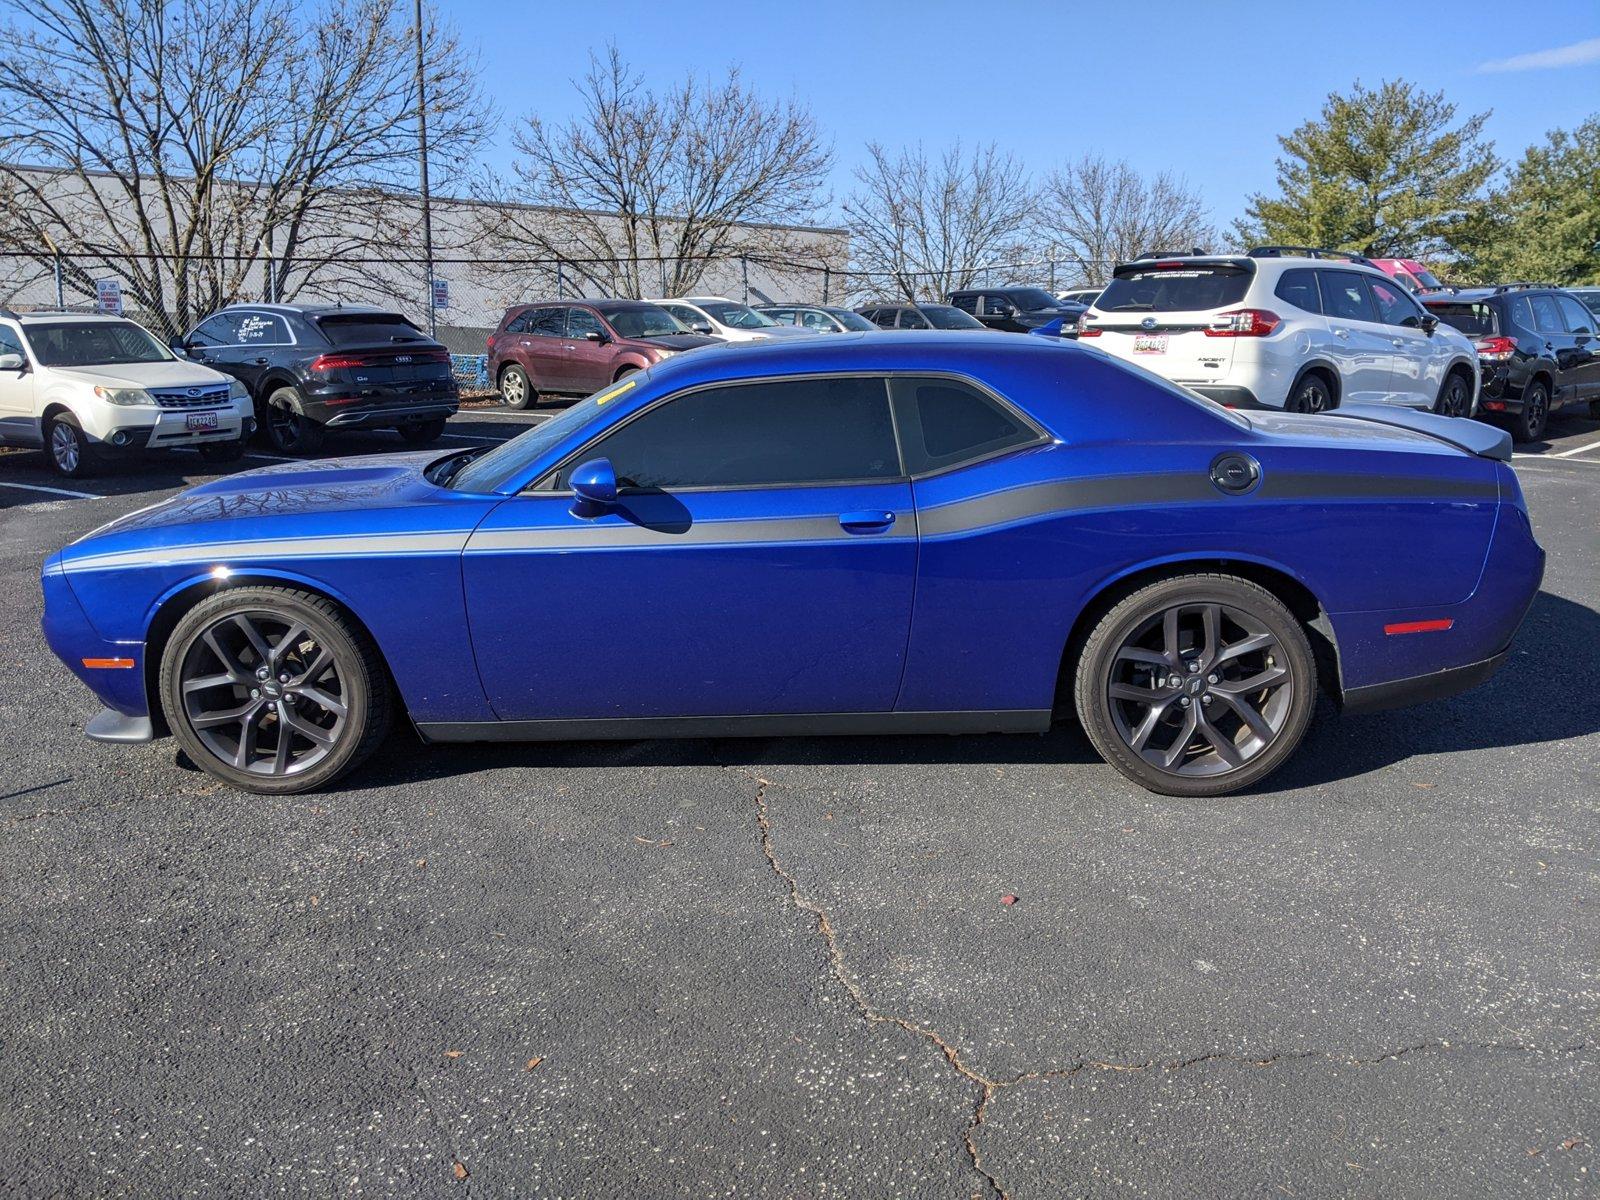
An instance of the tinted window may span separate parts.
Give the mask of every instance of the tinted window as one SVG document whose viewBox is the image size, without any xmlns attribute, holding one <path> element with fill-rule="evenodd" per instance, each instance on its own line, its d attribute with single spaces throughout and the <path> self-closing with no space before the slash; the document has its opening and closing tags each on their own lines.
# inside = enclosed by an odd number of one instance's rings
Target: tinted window
<svg viewBox="0 0 1600 1200">
<path fill-rule="evenodd" d="M 399 314 L 373 313 L 357 314 L 321 316 L 317 318 L 317 325 L 333 345 L 341 346 L 423 340 L 422 332 Z"/>
<path fill-rule="evenodd" d="M 1510 299 L 1507 304 L 1507 310 L 1511 317 L 1512 323 L 1527 331 L 1533 331 L 1536 327 L 1532 309 L 1528 297 L 1524 296 L 1517 296 Z"/>
<path fill-rule="evenodd" d="M 895 309 L 875 309 L 863 314 L 877 325 L 883 328 L 894 328 L 897 314 Z"/>
<path fill-rule="evenodd" d="M 1003 295 L 997 294 L 985 294 L 982 299 L 982 311 L 984 315 L 997 316 L 1004 316 L 1009 315 L 1013 308 L 1012 302 Z"/>
<path fill-rule="evenodd" d="M 596 314 L 586 308 L 573 308 L 568 310 L 567 337 L 581 339 L 592 333 L 599 334 L 604 332 L 600 319 Z"/>
<path fill-rule="evenodd" d="M 278 315 L 255 312 L 241 312 L 234 315 L 235 323 L 235 341 L 241 345 L 282 345 L 290 343 L 292 339 L 286 322 Z"/>
<path fill-rule="evenodd" d="M 689 332 L 669 313 L 653 304 L 610 310 L 606 315 L 611 325 L 622 337 L 641 338 L 681 335 Z"/>
<path fill-rule="evenodd" d="M 1486 303 L 1457 302 L 1445 304 L 1431 303 L 1427 305 L 1428 310 L 1446 324 L 1473 338 L 1497 334 L 1494 310 Z"/>
<path fill-rule="evenodd" d="M 1542 333 L 1566 333 L 1566 326 L 1553 296 L 1548 294 L 1539 294 L 1527 298 L 1532 307 L 1537 330 Z"/>
<path fill-rule="evenodd" d="M 817 483 L 897 477 L 900 469 L 884 380 L 869 377 L 766 382 L 719 387 L 687 394 L 648 411 L 580 453 L 580 462 L 603 457 L 610 459 L 620 481 L 635 488 L 668 488 Z M 557 486 L 567 486 L 567 470 Z"/>
<path fill-rule="evenodd" d="M 1018 308 L 1024 311 L 1033 311 L 1056 308 L 1059 303 L 1055 296 L 1041 288 L 1018 288 L 1008 293 L 1011 302 Z"/>
<path fill-rule="evenodd" d="M 505 324 L 504 333 L 521 333 L 526 331 L 530 317 L 530 312 L 524 311 Z"/>
<path fill-rule="evenodd" d="M 873 324 L 857 313 L 839 309 L 828 309 L 827 311 L 845 330 L 868 331 L 874 328 Z"/>
<path fill-rule="evenodd" d="M 1287 303 L 1306 312 L 1322 313 L 1322 305 L 1314 270 L 1300 268 L 1284 271 L 1273 294 Z"/>
<path fill-rule="evenodd" d="M 1558 296 L 1557 300 L 1569 332 L 1586 334 L 1594 332 L 1595 318 L 1584 306 L 1569 296 Z"/>
<path fill-rule="evenodd" d="M 187 340 L 189 344 L 214 347 L 233 344 L 233 318 L 228 315 L 217 315 L 203 322 L 190 334 Z"/>
<path fill-rule="evenodd" d="M 1222 264 L 1171 269 L 1135 269 L 1118 274 L 1096 300 L 1096 307 L 1104 312 L 1139 312 L 1196 311 L 1219 308 L 1240 303 L 1248 290 L 1254 272 Z"/>
<path fill-rule="evenodd" d="M 1377 315 L 1366 287 L 1366 280 L 1362 275 L 1352 272 L 1330 271 L 1317 271 L 1326 315 L 1337 320 L 1376 321 Z"/>
<path fill-rule="evenodd" d="M 918 310 L 911 308 L 899 309 L 899 316 L 898 327 L 904 329 L 925 329 L 929 327 L 928 322 Z"/>
<path fill-rule="evenodd" d="M 919 475 L 1037 440 L 1038 434 L 992 398 L 961 382 L 934 378 L 898 378 L 892 381 L 895 409 L 899 421 L 908 472 Z"/>
<path fill-rule="evenodd" d="M 1377 306 L 1380 322 L 1391 325 L 1413 327 L 1420 327 L 1420 315 L 1400 286 L 1384 281 L 1368 279 L 1370 289 Z"/>
<path fill-rule="evenodd" d="M 568 309 L 561 307 L 549 307 L 530 311 L 527 315 L 526 332 L 531 335 L 545 337 L 562 337 L 566 335 Z"/>
<path fill-rule="evenodd" d="M 972 294 L 959 294 L 951 297 L 950 304 L 968 313 L 974 313 L 977 309 L 977 297 Z"/>
<path fill-rule="evenodd" d="M 946 330 L 964 330 L 984 328 L 981 323 L 968 314 L 953 306 L 939 305 L 923 305 L 919 311 L 934 328 Z"/>
</svg>

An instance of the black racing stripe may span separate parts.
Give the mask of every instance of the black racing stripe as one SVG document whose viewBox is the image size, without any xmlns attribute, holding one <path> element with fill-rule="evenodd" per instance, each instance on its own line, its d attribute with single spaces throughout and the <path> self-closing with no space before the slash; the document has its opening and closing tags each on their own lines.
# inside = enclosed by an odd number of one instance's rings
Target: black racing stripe
<svg viewBox="0 0 1600 1200">
<path fill-rule="evenodd" d="M 1500 492 L 1497 481 L 1461 481 L 1422 477 L 1399 477 L 1378 475 L 1335 473 L 1279 473 L 1265 476 L 1260 491 L 1264 498 L 1301 499 L 1329 499 L 1394 497 L 1407 499 L 1422 498 L 1449 500 L 1497 500 Z"/>
<path fill-rule="evenodd" d="M 935 507 L 919 514 L 921 532 L 926 536 L 965 532 L 1058 512 L 1151 504 L 1221 500 L 1226 498 L 1213 487 L 1205 474 L 1164 473 L 1092 478 L 1040 484 Z"/>
<path fill-rule="evenodd" d="M 842 529 L 838 516 L 812 516 L 787 518 L 693 522 L 682 527 L 660 527 L 637 524 L 482 530 L 474 534 L 467 548 L 469 553 L 500 553 L 550 549 L 633 548 L 660 546 L 840 541 L 849 540 L 904 540 L 916 536 L 915 524 L 909 511 L 900 511 L 893 525 L 881 532 L 857 536 Z"/>
</svg>

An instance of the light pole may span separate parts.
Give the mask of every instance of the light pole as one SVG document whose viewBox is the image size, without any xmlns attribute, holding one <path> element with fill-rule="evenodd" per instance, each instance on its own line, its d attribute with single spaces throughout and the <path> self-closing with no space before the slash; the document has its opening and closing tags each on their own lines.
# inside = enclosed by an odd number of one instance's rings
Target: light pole
<svg viewBox="0 0 1600 1200">
<path fill-rule="evenodd" d="M 436 336 L 437 330 L 434 296 L 434 266 L 432 238 L 426 114 L 426 93 L 423 14 L 422 0 L 415 0 L 417 112 L 421 199 L 426 278 L 425 294 L 430 336 Z"/>
</svg>

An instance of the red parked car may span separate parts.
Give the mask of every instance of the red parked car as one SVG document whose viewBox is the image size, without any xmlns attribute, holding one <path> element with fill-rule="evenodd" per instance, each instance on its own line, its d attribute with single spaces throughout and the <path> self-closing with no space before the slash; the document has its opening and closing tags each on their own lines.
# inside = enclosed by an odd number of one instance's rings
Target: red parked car
<svg viewBox="0 0 1600 1200">
<path fill-rule="evenodd" d="M 542 394 L 587 395 L 636 370 L 642 369 L 680 352 L 720 342 L 719 338 L 693 334 L 662 307 L 630 299 L 524 303 L 508 309 L 487 344 L 490 372 L 507 407 L 522 409 L 537 403 Z"/>
<path fill-rule="evenodd" d="M 1419 260 L 1399 258 L 1375 258 L 1370 260 L 1372 265 L 1395 279 L 1414 294 L 1425 294 L 1443 290 L 1443 285 Z"/>
</svg>

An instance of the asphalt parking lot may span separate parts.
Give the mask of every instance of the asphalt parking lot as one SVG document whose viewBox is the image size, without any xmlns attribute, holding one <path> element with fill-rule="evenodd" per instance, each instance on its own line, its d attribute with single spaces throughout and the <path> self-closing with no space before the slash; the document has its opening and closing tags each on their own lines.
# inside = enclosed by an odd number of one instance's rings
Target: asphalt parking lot
<svg viewBox="0 0 1600 1200">
<path fill-rule="evenodd" d="M 204 477 L 198 458 L 177 456 L 62 485 L 33 453 L 0 454 L 0 746 L 0 1178 L 8 1195 L 153 1194 L 815 1196 L 1564 1196 L 1596 1193 L 1600 1092 L 1600 422 L 1567 417 L 1516 462 L 1550 566 L 1510 664 L 1475 693 L 1400 713 L 1343 719 L 1324 706 L 1299 756 L 1259 794 L 1203 802 L 1154 798 L 1115 776 L 1070 725 L 1043 737 L 743 740 L 421 748 L 403 731 L 338 792 L 280 799 L 235 794 L 178 761 L 172 742 L 112 749 L 81 737 L 95 702 L 47 652 L 39 631 L 39 561 L 71 537 Z M 538 416 L 485 411 L 453 419 L 445 446 L 509 437 Z M 517 630 L 564 620 L 567 598 L 529 596 Z M 331 441 L 328 454 L 404 448 L 392 434 Z"/>
</svg>

